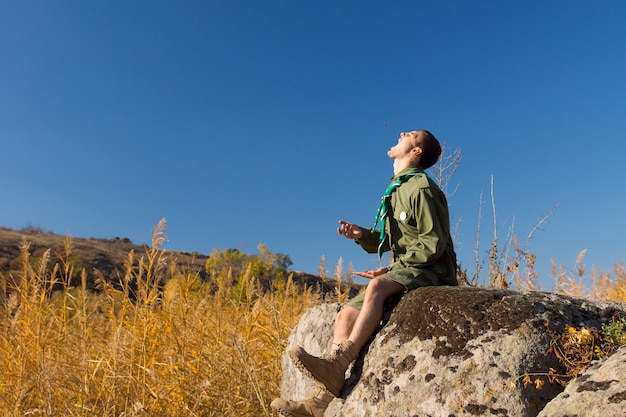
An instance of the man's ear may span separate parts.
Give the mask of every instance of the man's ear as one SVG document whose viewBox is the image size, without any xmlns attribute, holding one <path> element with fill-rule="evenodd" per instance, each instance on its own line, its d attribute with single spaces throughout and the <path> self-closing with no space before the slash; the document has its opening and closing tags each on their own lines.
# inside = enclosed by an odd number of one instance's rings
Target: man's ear
<svg viewBox="0 0 626 417">
<path fill-rule="evenodd" d="M 412 155 L 416 157 L 420 156 L 422 153 L 422 148 L 420 147 L 416 147 L 411 150 Z"/>
</svg>

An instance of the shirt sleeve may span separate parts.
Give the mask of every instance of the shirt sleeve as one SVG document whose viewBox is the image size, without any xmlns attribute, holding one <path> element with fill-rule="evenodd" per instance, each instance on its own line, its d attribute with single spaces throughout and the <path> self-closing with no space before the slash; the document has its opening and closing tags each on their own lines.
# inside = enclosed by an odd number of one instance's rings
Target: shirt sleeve
<svg viewBox="0 0 626 417">
<path fill-rule="evenodd" d="M 368 253 L 377 253 L 379 244 L 380 231 L 372 228 L 368 228 L 360 227 L 362 232 L 362 237 L 354 241 L 359 245 Z M 383 246 L 383 251 L 389 251 L 389 246 L 387 243 L 387 239 L 385 239 L 385 243 Z"/>
<path fill-rule="evenodd" d="M 408 266 L 417 267 L 422 267 L 434 264 L 441 258 L 445 251 L 447 243 L 447 234 L 440 222 L 440 216 L 437 215 L 437 207 L 436 198 L 429 189 L 424 188 L 419 191 L 412 200 L 412 211 L 417 223 L 416 228 L 416 233 L 412 234 L 406 246 L 406 252 L 389 264 L 388 269 L 391 270 Z"/>
</svg>

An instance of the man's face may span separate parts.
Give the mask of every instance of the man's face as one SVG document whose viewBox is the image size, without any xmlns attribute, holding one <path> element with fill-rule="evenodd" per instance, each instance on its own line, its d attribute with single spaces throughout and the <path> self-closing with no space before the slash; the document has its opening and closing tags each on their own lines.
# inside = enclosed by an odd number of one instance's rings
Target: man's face
<svg viewBox="0 0 626 417">
<path fill-rule="evenodd" d="M 388 152 L 388 156 L 393 159 L 400 159 L 404 157 L 410 156 L 413 150 L 418 146 L 421 133 L 420 131 L 412 131 L 410 132 L 401 132 L 398 140 L 397 144 L 391 147 Z"/>
</svg>

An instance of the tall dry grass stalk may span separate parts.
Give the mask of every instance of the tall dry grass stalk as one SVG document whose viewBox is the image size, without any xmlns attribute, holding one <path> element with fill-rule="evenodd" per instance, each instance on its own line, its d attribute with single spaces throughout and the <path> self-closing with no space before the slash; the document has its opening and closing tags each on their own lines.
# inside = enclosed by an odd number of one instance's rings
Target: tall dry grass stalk
<svg viewBox="0 0 626 417">
<path fill-rule="evenodd" d="M 22 270 L 19 277 L 0 277 L 4 299 L 0 304 L 0 408 L 5 416 L 257 416 L 270 415 L 268 404 L 278 394 L 281 374 L 280 359 L 286 345 L 288 335 L 302 313 L 319 301 L 319 293 L 310 289 L 303 290 L 288 279 L 273 291 L 263 291 L 250 267 L 237 277 L 227 272 L 202 280 L 198 274 L 175 270 L 169 254 L 162 249 L 166 224 L 162 220 L 154 230 L 151 246 L 141 255 L 131 252 L 126 259 L 124 275 L 116 282 L 98 276 L 99 293 L 88 291 L 86 271 L 81 272 L 81 288 L 71 287 L 71 238 L 67 240 L 61 263 L 50 266 L 49 252 L 40 260 L 30 259 L 27 241 L 22 248 Z M 166 273 L 174 277 L 165 282 Z"/>
<path fill-rule="evenodd" d="M 535 269 L 536 258 L 529 249 L 530 242 L 538 231 L 545 225 L 553 214 L 557 207 L 553 208 L 547 215 L 542 216 L 531 229 L 524 241 L 520 243 L 514 230 L 515 222 L 513 218 L 504 240 L 497 234 L 500 226 L 497 214 L 495 195 L 494 178 L 491 175 L 490 188 L 490 199 L 492 214 L 492 235 L 489 241 L 489 248 L 484 257 L 481 253 L 482 208 L 485 203 L 481 192 L 479 199 L 478 220 L 474 251 L 474 270 L 470 273 L 465 269 L 459 268 L 459 280 L 461 284 L 478 287 L 483 286 L 490 288 L 526 290 L 541 290 Z"/>
<path fill-rule="evenodd" d="M 583 261 L 587 250 L 582 250 L 578 255 L 573 269 L 568 269 L 561 265 L 557 266 L 553 261 L 552 266 L 552 274 L 555 281 L 555 285 L 554 292 L 566 295 L 578 297 L 584 297 L 597 300 L 602 300 L 626 302 L 626 271 L 623 260 L 621 263 L 615 263 L 612 271 L 598 270 L 592 267 L 589 274 Z"/>
</svg>

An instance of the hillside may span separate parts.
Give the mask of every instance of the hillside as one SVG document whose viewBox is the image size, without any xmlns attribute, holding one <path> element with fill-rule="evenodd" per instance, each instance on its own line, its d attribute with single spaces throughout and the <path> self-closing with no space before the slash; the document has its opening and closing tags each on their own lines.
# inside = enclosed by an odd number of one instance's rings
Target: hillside
<svg viewBox="0 0 626 417">
<path fill-rule="evenodd" d="M 22 269 L 21 249 L 25 242 L 32 260 L 40 259 L 49 248 L 52 265 L 67 257 L 66 250 L 66 241 L 71 240 L 71 253 L 70 260 L 74 270 L 73 278 L 77 279 L 83 267 L 88 275 L 89 287 L 93 289 L 93 282 L 96 270 L 108 280 L 116 282 L 124 275 L 125 267 L 129 252 L 133 251 L 140 256 L 150 247 L 134 243 L 126 238 L 116 237 L 111 239 L 70 237 L 37 230 L 16 230 L 0 227 L 0 273 L 8 277 L 17 276 Z M 187 273 L 196 273 L 205 279 L 207 275 L 206 268 L 207 262 L 213 256 L 194 252 L 168 251 L 168 253 L 178 266 L 178 270 Z M 282 262 L 279 268 L 291 275 L 295 283 L 302 286 L 320 286 L 322 293 L 334 290 L 336 281 L 329 279 L 323 280 L 318 276 L 306 273 L 286 270 L 290 262 Z M 238 256 L 238 265 L 229 264 L 224 267 L 246 268 L 246 261 L 256 256 L 240 254 L 235 250 L 225 250 L 220 257 L 220 261 L 224 260 L 224 254 L 229 255 L 235 252 Z M 266 281 L 273 279 L 272 273 L 277 271 L 271 271 L 266 277 L 256 277 Z M 352 293 L 362 287 L 354 284 Z M 289 259 L 283 255 L 278 255 L 283 259 Z"/>
<path fill-rule="evenodd" d="M 128 257 L 128 253 L 132 250 L 138 253 L 144 252 L 146 248 L 142 245 L 132 243 L 129 239 L 117 237 L 112 239 L 92 238 L 80 238 L 72 236 L 72 261 L 76 267 L 85 268 L 88 274 L 92 274 L 94 269 L 99 270 L 106 277 L 112 279 L 120 274 L 122 270 L 123 261 Z M 25 240 L 29 245 L 30 257 L 39 258 L 50 248 L 52 263 L 67 255 L 65 249 L 67 237 L 47 232 L 14 230 L 0 227 L 0 272 L 10 272 L 20 269 L 20 256 L 21 248 Z M 174 252 L 177 263 L 188 271 L 200 271 L 204 266 L 208 256 L 196 253 Z"/>
</svg>

